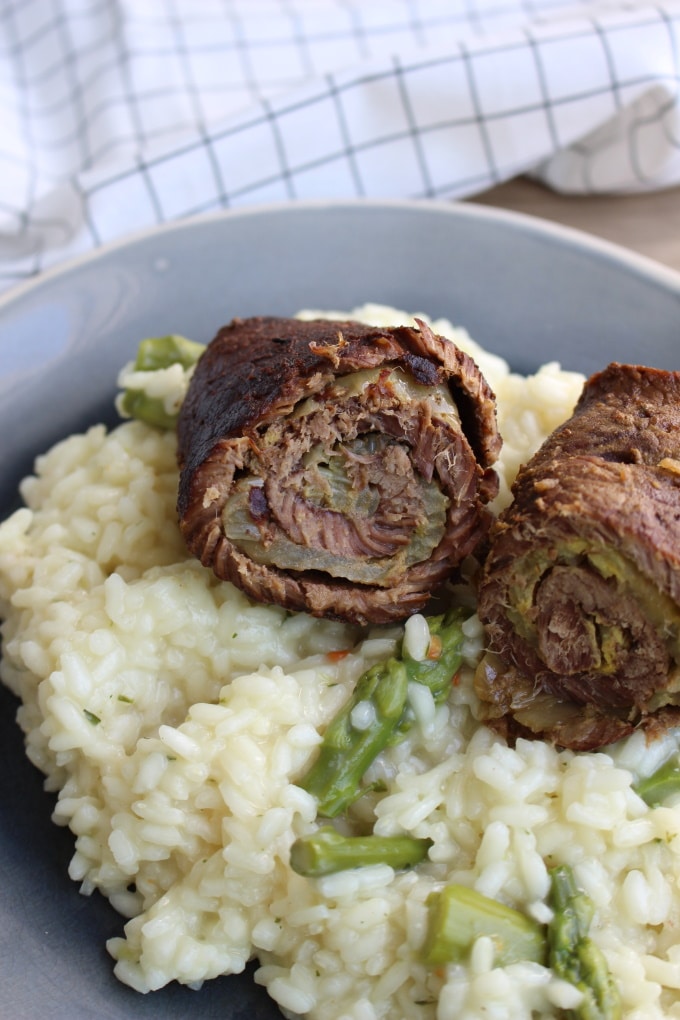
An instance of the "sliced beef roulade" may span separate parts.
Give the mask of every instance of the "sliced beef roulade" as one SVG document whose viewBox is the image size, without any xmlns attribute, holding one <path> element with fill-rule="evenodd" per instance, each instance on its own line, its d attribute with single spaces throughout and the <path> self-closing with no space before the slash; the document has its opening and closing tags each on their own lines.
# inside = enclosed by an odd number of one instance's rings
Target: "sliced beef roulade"
<svg viewBox="0 0 680 1020">
<path fill-rule="evenodd" d="M 178 423 L 180 474 L 178 509 L 181 528 L 190 550 L 221 579 L 230 580 L 255 599 L 314 614 L 362 623 L 395 621 L 423 608 L 430 594 L 477 545 L 489 525 L 485 505 L 497 492 L 497 477 L 491 466 L 500 451 L 494 396 L 473 361 L 452 342 L 434 335 L 427 326 L 382 329 L 351 322 L 265 318 L 235 320 L 220 331 L 197 365 Z"/>
<path fill-rule="evenodd" d="M 493 526 L 479 592 L 479 614 L 486 626 L 491 652 L 478 671 L 476 681 L 488 721 L 507 732 L 543 736 L 562 746 L 588 751 L 630 733 L 636 726 L 660 727 L 680 721 L 680 373 L 614 363 L 587 382 L 572 418 L 553 433 L 515 481 L 513 502 Z"/>
</svg>

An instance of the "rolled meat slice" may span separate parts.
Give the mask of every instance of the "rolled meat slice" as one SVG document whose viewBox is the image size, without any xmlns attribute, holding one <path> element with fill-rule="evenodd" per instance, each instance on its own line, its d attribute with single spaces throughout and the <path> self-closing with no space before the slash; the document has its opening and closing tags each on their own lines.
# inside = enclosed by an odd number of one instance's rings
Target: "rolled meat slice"
<svg viewBox="0 0 680 1020">
<path fill-rule="evenodd" d="M 476 685 L 487 721 L 508 735 L 541 736 L 563 746 L 587 751 L 606 745 L 642 726 L 652 730 L 680 723 L 680 373 L 614 363 L 587 381 L 572 418 L 555 431 L 518 475 L 513 490 L 514 500 L 492 527 L 478 594 L 478 607 L 491 650 L 476 673 Z"/>
<path fill-rule="evenodd" d="M 177 423 L 180 476 L 178 506 L 180 525 L 189 549 L 220 578 L 234 583 L 252 597 L 291 609 L 362 624 L 399 620 L 423 608 L 433 589 L 446 579 L 487 533 L 490 518 L 485 505 L 497 493 L 498 479 L 492 467 L 500 448 L 493 394 L 469 355 L 425 326 L 383 329 L 352 322 L 261 317 L 234 321 L 220 331 L 198 363 Z"/>
</svg>

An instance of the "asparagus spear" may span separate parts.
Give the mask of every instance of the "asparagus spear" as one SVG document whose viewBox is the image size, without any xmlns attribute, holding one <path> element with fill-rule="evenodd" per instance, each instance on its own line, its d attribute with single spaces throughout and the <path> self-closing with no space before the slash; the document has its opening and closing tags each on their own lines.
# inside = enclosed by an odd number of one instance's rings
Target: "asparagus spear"
<svg viewBox="0 0 680 1020">
<path fill-rule="evenodd" d="M 453 608 L 445 614 L 427 618 L 431 639 L 432 650 L 424 660 L 417 660 L 410 657 L 402 647 L 401 658 L 406 668 L 408 680 L 427 686 L 431 691 L 435 704 L 442 704 L 447 698 L 450 692 L 452 680 L 460 667 L 462 660 L 462 646 L 464 638 L 462 624 L 470 615 L 470 611 L 462 608 Z M 413 725 L 414 715 L 408 706 L 405 715 L 400 721 L 399 734 L 404 733 Z"/>
<path fill-rule="evenodd" d="M 170 335 L 162 337 L 145 339 L 140 342 L 134 366 L 134 372 L 152 372 L 169 367 L 174 364 L 179 364 L 185 369 L 191 368 L 197 361 L 205 349 L 204 345 L 192 341 L 180 335 Z M 122 395 L 121 408 L 124 414 L 141 420 L 160 428 L 173 429 L 176 424 L 176 415 L 167 413 L 162 399 L 150 396 L 146 391 L 127 388 Z"/>
<path fill-rule="evenodd" d="M 431 966 L 464 961 L 478 936 L 489 936 L 495 945 L 495 963 L 500 966 L 525 960 L 541 963 L 545 961 L 546 948 L 544 928 L 522 913 L 465 886 L 452 884 L 428 896 L 428 927 L 423 951 L 425 962 Z"/>
<path fill-rule="evenodd" d="M 620 997 L 603 954 L 589 936 L 594 907 L 588 896 L 577 888 L 571 868 L 560 866 L 551 870 L 551 888 L 550 899 L 554 914 L 548 928 L 549 964 L 557 975 L 576 986 L 583 994 L 582 1003 L 570 1014 L 579 1020 L 617 1020 L 621 1015 Z"/>
<path fill-rule="evenodd" d="M 400 656 L 375 665 L 361 675 L 350 700 L 329 724 L 317 759 L 299 784 L 317 799 L 319 815 L 330 818 L 338 816 L 367 791 L 361 784 L 362 776 L 378 755 L 389 743 L 400 739 L 414 722 L 414 716 L 408 705 L 408 682 L 425 683 L 430 689 L 436 703 L 442 702 L 448 694 L 451 681 L 462 660 L 461 648 L 463 642 L 462 623 L 468 612 L 456 608 L 445 616 L 431 618 L 428 622 L 439 651 L 438 657 L 419 661 L 402 652 Z M 367 710 L 360 713 L 369 723 L 358 728 L 354 710 L 360 705 Z"/>
<path fill-rule="evenodd" d="M 345 837 L 329 825 L 308 836 L 299 838 L 291 847 L 290 862 L 294 871 L 306 877 L 318 877 L 339 871 L 385 862 L 397 871 L 414 866 L 424 859 L 432 843 L 430 839 L 419 839 L 407 836 L 382 837 L 374 835 Z"/>
<path fill-rule="evenodd" d="M 633 789 L 651 808 L 663 803 L 670 795 L 680 792 L 680 762 L 676 755 L 663 764 L 651 775 L 640 780 L 633 785 Z"/>
<path fill-rule="evenodd" d="M 405 666 L 394 657 L 385 662 L 374 665 L 361 676 L 349 701 L 328 726 L 317 759 L 299 784 L 317 799 L 319 815 L 331 818 L 340 814 L 366 791 L 360 784 L 363 775 L 373 761 L 390 740 L 405 710 L 408 690 L 408 678 Z M 364 729 L 358 729 L 352 722 L 353 710 L 364 702 L 368 707 L 366 715 L 372 715 L 372 722 Z"/>
<path fill-rule="evenodd" d="M 576 1020 L 621 1020 L 620 996 L 603 955 L 589 935 L 594 909 L 592 902 L 576 885 L 571 869 L 563 865 L 551 870 L 550 904 L 554 912 L 553 919 L 546 929 L 523 914 L 464 886 L 450 885 L 428 897 L 429 918 L 423 953 L 425 962 L 432 966 L 463 961 L 479 936 L 490 936 L 496 947 L 495 963 L 501 966 L 524 960 L 548 964 L 556 975 L 576 986 L 583 994 L 582 1002 L 567 1014 Z"/>
</svg>

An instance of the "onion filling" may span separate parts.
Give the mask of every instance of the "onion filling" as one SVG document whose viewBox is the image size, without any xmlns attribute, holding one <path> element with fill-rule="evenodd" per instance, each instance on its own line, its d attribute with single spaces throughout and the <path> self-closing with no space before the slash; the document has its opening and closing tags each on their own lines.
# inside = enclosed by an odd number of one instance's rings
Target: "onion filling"
<svg viewBox="0 0 680 1020">
<path fill-rule="evenodd" d="M 318 571 L 356 583 L 387 587 L 411 565 L 427 560 L 444 536 L 450 500 L 431 476 L 432 468 L 417 452 L 421 425 L 415 407 L 427 404 L 429 421 L 437 417 L 444 427 L 459 428 L 458 412 L 446 386 L 422 387 L 400 368 L 354 372 L 337 379 L 327 391 L 301 401 L 283 421 L 277 420 L 263 428 L 240 477 L 236 481 L 221 513 L 225 536 L 254 562 L 285 570 Z M 282 458 L 282 448 L 291 452 Z"/>
</svg>

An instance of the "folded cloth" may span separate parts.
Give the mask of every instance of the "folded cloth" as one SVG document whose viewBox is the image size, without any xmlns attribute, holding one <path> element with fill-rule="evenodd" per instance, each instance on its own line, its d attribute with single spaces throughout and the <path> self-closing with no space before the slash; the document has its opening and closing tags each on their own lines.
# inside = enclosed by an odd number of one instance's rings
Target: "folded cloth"
<svg viewBox="0 0 680 1020">
<path fill-rule="evenodd" d="M 0 13 L 0 231 L 0 286 L 5 287 L 131 231 L 194 214 L 252 203 L 322 198 L 451 198 L 467 196 L 524 171 L 564 192 L 620 192 L 665 187 L 680 182 L 680 0 L 645 2 L 530 0 L 306 0 L 30 0 L 5 0 Z"/>
</svg>

